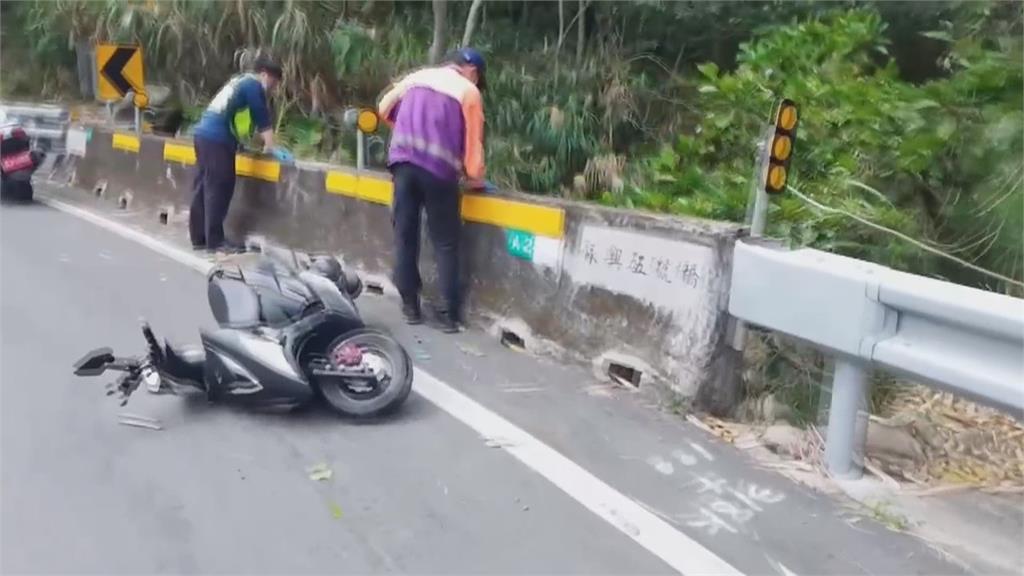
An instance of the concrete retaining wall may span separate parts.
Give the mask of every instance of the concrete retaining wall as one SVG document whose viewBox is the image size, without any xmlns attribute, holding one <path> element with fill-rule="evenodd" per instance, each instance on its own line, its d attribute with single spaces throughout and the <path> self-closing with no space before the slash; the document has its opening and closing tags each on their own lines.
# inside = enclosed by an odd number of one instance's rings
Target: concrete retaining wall
<svg viewBox="0 0 1024 576">
<path fill-rule="evenodd" d="M 527 349 L 592 363 L 600 376 L 607 377 L 609 369 L 644 390 L 670 391 L 717 413 L 729 410 L 738 399 L 735 360 L 726 342 L 727 302 L 732 247 L 741 230 L 738 226 L 695 219 L 673 218 L 534 196 L 504 194 L 463 196 L 463 277 L 470 320 L 510 339 L 521 339 Z M 388 174 L 306 163 L 291 166 L 240 155 L 235 165 L 240 177 L 228 221 L 228 232 L 236 238 L 253 233 L 299 249 L 330 251 L 342 255 L 346 261 L 388 285 L 392 248 L 390 206 L 392 191 Z M 195 158 L 191 143 L 91 129 L 70 136 L 86 142 L 73 164 L 73 183 L 135 210 L 169 213 L 171 221 L 183 218 L 189 207 Z M 429 243 L 425 241 L 421 267 L 429 299 L 435 274 Z"/>
</svg>

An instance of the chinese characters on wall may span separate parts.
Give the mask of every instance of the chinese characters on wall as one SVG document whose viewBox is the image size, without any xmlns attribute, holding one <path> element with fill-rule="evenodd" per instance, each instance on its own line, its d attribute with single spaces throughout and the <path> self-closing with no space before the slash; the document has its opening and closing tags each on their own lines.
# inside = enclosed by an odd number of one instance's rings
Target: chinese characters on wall
<svg viewBox="0 0 1024 576">
<path fill-rule="evenodd" d="M 566 261 L 567 269 L 576 283 L 600 287 L 616 293 L 632 296 L 640 300 L 666 309 L 695 311 L 707 308 L 712 288 L 710 284 L 714 268 L 714 252 L 709 246 L 675 239 L 652 232 L 644 232 L 599 226 L 583 226 L 576 249 Z"/>
<path fill-rule="evenodd" d="M 601 251 L 595 242 L 587 240 L 584 244 L 584 260 L 588 266 L 601 266 L 618 271 L 625 271 L 631 274 L 641 276 L 651 276 L 666 284 L 676 284 L 697 289 L 701 279 L 701 272 L 695 263 L 684 260 L 674 259 L 670 256 L 650 255 L 637 250 L 624 249 L 616 244 L 610 244 Z"/>
</svg>

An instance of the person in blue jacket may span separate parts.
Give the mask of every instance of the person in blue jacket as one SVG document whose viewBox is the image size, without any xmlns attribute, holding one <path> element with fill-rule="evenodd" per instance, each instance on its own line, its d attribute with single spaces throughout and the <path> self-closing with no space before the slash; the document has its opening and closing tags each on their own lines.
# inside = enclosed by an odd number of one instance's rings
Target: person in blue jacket
<svg viewBox="0 0 1024 576">
<path fill-rule="evenodd" d="M 255 130 L 261 136 L 266 154 L 274 150 L 274 139 L 268 97 L 280 82 L 283 69 L 268 56 L 260 56 L 256 61 L 253 72 L 235 76 L 223 86 L 205 110 L 194 131 L 194 144 L 197 168 L 193 189 L 194 194 L 190 210 L 190 238 L 194 249 L 235 252 L 244 250 L 240 244 L 229 242 L 225 237 L 223 226 L 234 191 L 235 181 L 235 157 L 241 139 L 247 139 Z"/>
</svg>

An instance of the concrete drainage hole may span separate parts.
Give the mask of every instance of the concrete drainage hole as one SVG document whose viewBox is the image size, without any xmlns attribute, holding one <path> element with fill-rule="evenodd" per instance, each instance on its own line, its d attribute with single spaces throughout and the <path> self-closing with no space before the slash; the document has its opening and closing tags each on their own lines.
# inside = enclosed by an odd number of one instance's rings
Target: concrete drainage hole
<svg viewBox="0 0 1024 576">
<path fill-rule="evenodd" d="M 384 290 L 383 286 L 379 283 L 375 282 L 366 282 L 366 289 L 367 293 L 377 295 L 384 295 Z"/>
<path fill-rule="evenodd" d="M 159 223 L 163 225 L 167 225 L 169 220 L 169 210 L 165 209 L 161 209 L 159 213 Z"/>
<path fill-rule="evenodd" d="M 608 366 L 608 376 L 614 381 L 621 384 L 639 388 L 643 375 L 642 371 L 620 363 L 611 362 Z"/>
<path fill-rule="evenodd" d="M 129 202 L 128 198 L 124 196 L 121 196 L 118 200 L 118 205 L 119 209 L 124 210 L 128 209 Z"/>
<path fill-rule="evenodd" d="M 94 190 L 94 195 L 97 197 L 101 197 L 104 195 L 107 185 L 106 181 L 100 181 L 95 185 Z"/>
<path fill-rule="evenodd" d="M 515 349 L 524 350 L 526 348 L 524 339 L 511 330 L 501 329 L 500 340 L 501 344 L 507 347 Z"/>
</svg>

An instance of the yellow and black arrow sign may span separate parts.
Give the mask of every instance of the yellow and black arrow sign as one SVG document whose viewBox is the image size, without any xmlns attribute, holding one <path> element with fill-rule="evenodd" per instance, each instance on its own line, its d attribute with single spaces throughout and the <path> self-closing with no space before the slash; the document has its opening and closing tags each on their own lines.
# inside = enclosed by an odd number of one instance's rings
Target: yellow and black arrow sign
<svg viewBox="0 0 1024 576">
<path fill-rule="evenodd" d="M 130 91 L 140 94 L 145 92 L 143 69 L 143 58 L 141 48 L 137 45 L 97 44 L 96 49 L 97 81 L 97 95 L 98 99 L 107 101 L 118 100 Z"/>
</svg>

